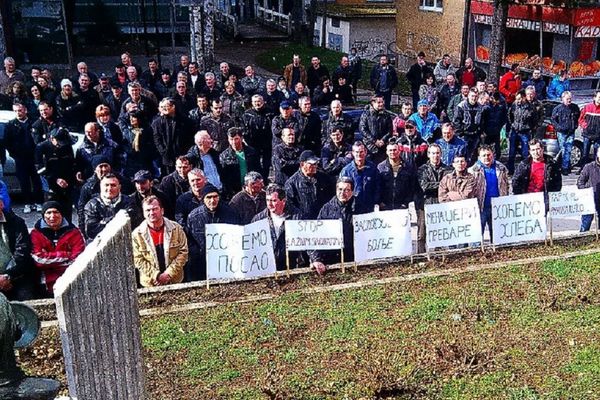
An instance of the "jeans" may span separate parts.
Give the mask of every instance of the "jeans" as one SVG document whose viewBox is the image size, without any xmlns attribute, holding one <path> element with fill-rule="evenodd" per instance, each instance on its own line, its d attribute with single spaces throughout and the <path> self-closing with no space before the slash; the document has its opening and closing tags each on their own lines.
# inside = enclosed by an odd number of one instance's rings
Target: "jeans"
<svg viewBox="0 0 600 400">
<path fill-rule="evenodd" d="M 566 171 L 570 170 L 571 150 L 572 152 L 574 137 L 574 133 L 569 134 L 558 132 L 557 136 L 560 148 L 562 152 L 562 170 Z"/>
<path fill-rule="evenodd" d="M 490 233 L 490 241 L 492 241 L 493 230 L 492 225 L 492 210 L 491 205 L 483 208 L 480 213 L 481 224 L 482 240 L 483 238 L 483 233 L 484 235 L 486 225 L 487 225 Z"/>
<path fill-rule="evenodd" d="M 583 151 L 580 164 L 583 168 L 583 165 L 588 162 L 595 159 L 595 155 L 597 152 L 599 146 L 600 148 L 600 143 L 597 142 L 587 137 L 583 137 Z M 589 157 L 590 149 L 592 145 L 593 142 L 593 148 L 594 154 L 591 158 Z"/>
<path fill-rule="evenodd" d="M 43 203 L 42 181 L 40 179 L 32 160 L 25 160 L 17 157 L 14 161 L 15 161 L 16 176 L 19 182 L 23 196 L 24 202 L 26 204 L 39 204 Z"/>
<path fill-rule="evenodd" d="M 586 214 L 581 216 L 581 221 L 580 232 L 586 232 L 590 230 L 591 226 L 594 216 L 594 214 Z"/>
<path fill-rule="evenodd" d="M 495 158 L 496 160 L 500 160 L 501 154 L 501 141 L 500 134 L 490 134 L 488 133 L 485 137 L 484 143 L 488 145 L 492 145 L 494 149 Z"/>
<path fill-rule="evenodd" d="M 519 140 L 521 149 L 521 155 L 522 159 L 526 159 L 529 155 L 528 146 L 531 134 L 530 131 L 517 131 L 512 129 L 510 133 L 509 140 L 509 155 L 507 165 L 508 170 L 510 174 L 514 174 L 514 167 L 517 147 L 517 140 Z"/>
<path fill-rule="evenodd" d="M 480 137 L 477 133 L 476 135 L 466 135 L 461 138 L 466 142 L 466 153 L 465 155 L 468 165 L 470 165 L 477 161 L 477 149 L 480 143 Z"/>
</svg>

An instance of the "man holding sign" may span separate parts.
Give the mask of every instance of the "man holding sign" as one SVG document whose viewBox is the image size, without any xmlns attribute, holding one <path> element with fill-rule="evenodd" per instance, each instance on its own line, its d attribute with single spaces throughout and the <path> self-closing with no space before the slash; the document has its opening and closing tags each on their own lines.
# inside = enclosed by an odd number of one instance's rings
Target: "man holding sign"
<svg viewBox="0 0 600 400">
<path fill-rule="evenodd" d="M 343 257 L 344 261 L 354 261 L 353 234 L 353 215 L 361 213 L 357 205 L 353 192 L 354 181 L 348 177 L 340 177 L 336 184 L 336 195 L 327 203 L 323 207 L 320 211 L 318 217 L 319 220 L 335 219 L 342 220 L 344 242 Z M 335 263 L 341 261 L 340 250 L 315 250 L 310 253 L 311 267 L 315 269 L 318 274 L 321 275 L 327 270 L 327 264 Z"/>
<path fill-rule="evenodd" d="M 595 160 L 585 165 L 582 169 L 577 181 L 577 187 L 580 189 L 589 188 L 593 188 L 596 213 L 600 210 L 600 146 L 596 150 L 596 156 Z M 587 215 L 582 215 L 581 222 L 580 232 L 584 232 L 589 231 L 594 217 L 594 214 L 585 214 Z"/>
<path fill-rule="evenodd" d="M 286 200 L 286 192 L 282 187 L 276 184 L 269 184 L 266 189 L 266 208 L 255 216 L 251 221 L 254 222 L 266 219 L 269 225 L 274 251 L 277 270 L 286 270 L 286 247 L 285 220 L 299 220 L 301 217 L 301 211 L 295 207 Z M 302 261 L 301 253 L 294 252 L 294 257 L 290 257 L 290 268 L 294 268 L 300 265 Z"/>
<path fill-rule="evenodd" d="M 560 168 L 551 156 L 544 156 L 542 143 L 537 139 L 532 139 L 529 143 L 529 150 L 530 156 L 518 165 L 512 180 L 513 194 L 522 194 L 529 193 L 544 192 L 544 197 L 547 205 L 548 199 L 548 192 L 556 192 L 561 190 L 562 184 L 562 178 Z"/>
</svg>

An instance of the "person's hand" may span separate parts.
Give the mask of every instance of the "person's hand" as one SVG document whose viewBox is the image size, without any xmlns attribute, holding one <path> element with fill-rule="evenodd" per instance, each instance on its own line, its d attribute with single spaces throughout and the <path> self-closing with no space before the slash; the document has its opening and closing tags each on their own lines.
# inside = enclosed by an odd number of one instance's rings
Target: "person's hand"
<svg viewBox="0 0 600 400">
<path fill-rule="evenodd" d="M 64 189 L 68 187 L 69 186 L 67 181 L 61 178 L 58 178 L 56 181 L 57 185 L 62 188 Z"/>
<path fill-rule="evenodd" d="M 171 283 L 171 277 L 165 272 L 164 272 L 158 276 L 157 281 L 159 285 L 166 285 L 170 283 Z"/>
<path fill-rule="evenodd" d="M 12 290 L 12 282 L 8 274 L 3 274 L 1 275 L 0 276 L 0 291 L 3 292 L 7 292 L 11 290 Z"/>
<path fill-rule="evenodd" d="M 316 272 L 318 275 L 322 276 L 326 272 L 327 268 L 325 264 L 317 261 L 312 263 L 311 266 Z"/>
</svg>

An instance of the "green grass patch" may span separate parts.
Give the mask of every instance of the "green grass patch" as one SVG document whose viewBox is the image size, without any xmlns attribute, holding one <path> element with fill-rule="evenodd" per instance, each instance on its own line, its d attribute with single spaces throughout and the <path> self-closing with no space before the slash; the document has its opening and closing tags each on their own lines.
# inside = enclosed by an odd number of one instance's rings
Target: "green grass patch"
<svg viewBox="0 0 600 400">
<path fill-rule="evenodd" d="M 600 295 L 596 266 L 600 256 L 586 256 L 567 261 L 493 270 L 334 292 L 306 294 L 286 294 L 271 301 L 226 306 L 143 320 L 142 330 L 150 381 L 159 380 L 165 368 L 174 370 L 163 386 L 194 388 L 194 399 L 260 399 L 277 398 L 310 399 L 358 399 L 365 398 L 412 399 L 589 399 L 600 398 Z M 186 398 L 167 395 L 167 391 L 156 390 L 155 399 Z"/>
</svg>

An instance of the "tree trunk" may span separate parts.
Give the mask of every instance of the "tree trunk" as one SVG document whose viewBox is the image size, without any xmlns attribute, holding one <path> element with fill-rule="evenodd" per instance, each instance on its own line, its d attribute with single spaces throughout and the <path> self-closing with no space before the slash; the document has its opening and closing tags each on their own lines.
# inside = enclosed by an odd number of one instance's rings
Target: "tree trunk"
<svg viewBox="0 0 600 400">
<path fill-rule="evenodd" d="M 491 82 L 498 82 L 500 75 L 500 68 L 502 64 L 506 31 L 506 25 L 508 13 L 509 0 L 494 0 L 494 13 L 492 23 L 491 41 L 490 50 L 490 59 L 488 79 Z"/>
</svg>

